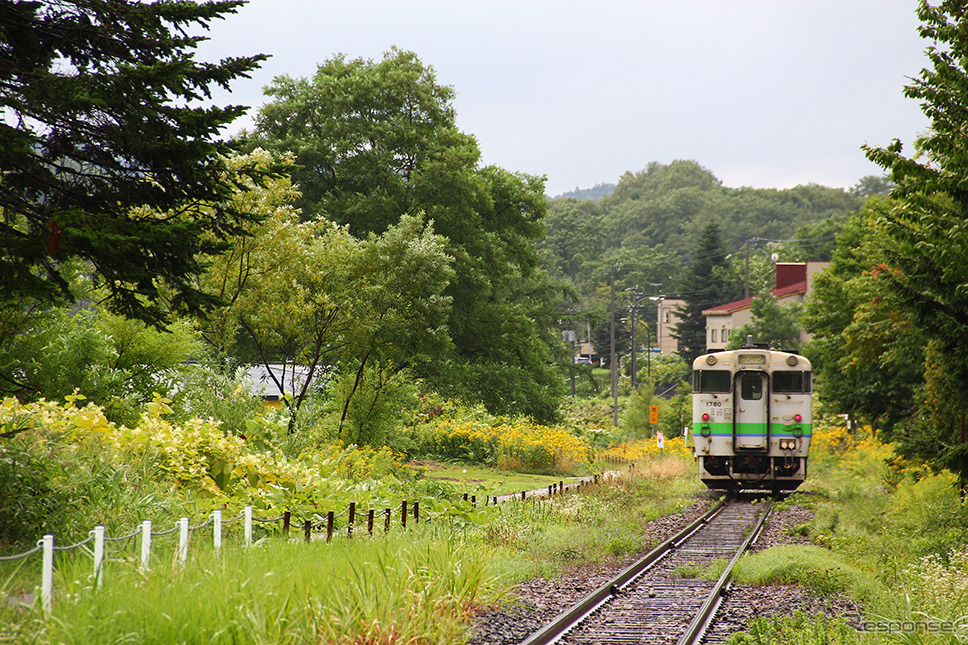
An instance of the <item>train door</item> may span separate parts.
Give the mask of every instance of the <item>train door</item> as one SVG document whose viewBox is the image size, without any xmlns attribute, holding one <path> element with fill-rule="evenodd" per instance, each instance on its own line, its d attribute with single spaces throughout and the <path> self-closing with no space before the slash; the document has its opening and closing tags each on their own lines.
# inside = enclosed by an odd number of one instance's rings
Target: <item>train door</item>
<svg viewBox="0 0 968 645">
<path fill-rule="evenodd" d="M 769 397 L 768 392 L 768 376 L 765 372 L 755 371 L 746 371 L 737 373 L 734 385 L 734 449 L 760 450 L 768 448 Z"/>
</svg>

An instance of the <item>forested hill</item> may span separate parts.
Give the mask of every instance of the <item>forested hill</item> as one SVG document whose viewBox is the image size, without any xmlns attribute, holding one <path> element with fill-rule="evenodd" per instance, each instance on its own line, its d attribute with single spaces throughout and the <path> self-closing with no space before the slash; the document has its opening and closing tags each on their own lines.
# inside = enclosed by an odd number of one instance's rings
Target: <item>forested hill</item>
<svg viewBox="0 0 968 645">
<path fill-rule="evenodd" d="M 587 189 L 581 189 L 577 187 L 573 190 L 554 197 L 553 199 L 572 198 L 582 200 L 598 200 L 613 193 L 616 184 L 610 183 L 601 183 Z"/>
<path fill-rule="evenodd" d="M 697 253 L 701 232 L 711 223 L 718 223 L 722 246 L 727 254 L 743 250 L 748 239 L 757 238 L 775 240 L 810 239 L 802 244 L 785 243 L 780 261 L 819 260 L 829 259 L 833 238 L 849 212 L 859 209 L 866 199 L 863 191 L 824 187 L 813 184 L 787 189 L 726 188 L 712 172 L 693 161 L 675 161 L 667 165 L 654 162 L 641 171 L 624 173 L 611 194 L 596 201 L 567 197 L 550 201 L 546 236 L 540 247 L 544 262 L 551 271 L 574 282 L 580 288 L 602 283 L 601 267 L 614 262 L 650 264 L 656 269 L 639 280 L 670 286 L 678 274 L 684 262 Z"/>
</svg>

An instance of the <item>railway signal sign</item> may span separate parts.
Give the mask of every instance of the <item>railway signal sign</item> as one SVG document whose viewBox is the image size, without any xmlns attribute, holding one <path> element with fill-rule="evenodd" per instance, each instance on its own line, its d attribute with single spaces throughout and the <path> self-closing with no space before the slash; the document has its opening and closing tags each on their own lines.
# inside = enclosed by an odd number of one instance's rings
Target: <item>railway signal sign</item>
<svg viewBox="0 0 968 645">
<path fill-rule="evenodd" d="M 659 406 L 655 405 L 650 406 L 649 421 L 650 424 L 654 425 L 658 423 L 658 407 Z"/>
</svg>

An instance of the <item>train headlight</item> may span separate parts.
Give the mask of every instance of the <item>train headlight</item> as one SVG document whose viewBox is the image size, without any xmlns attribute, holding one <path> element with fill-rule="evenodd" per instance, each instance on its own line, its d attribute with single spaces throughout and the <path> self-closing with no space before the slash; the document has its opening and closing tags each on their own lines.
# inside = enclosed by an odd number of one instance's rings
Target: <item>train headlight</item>
<svg viewBox="0 0 968 645">
<path fill-rule="evenodd" d="M 798 413 L 794 415 L 794 421 L 798 423 L 800 423 L 802 420 L 802 415 Z"/>
<path fill-rule="evenodd" d="M 709 365 L 714 365 L 718 362 L 716 356 L 712 355 L 708 355 L 706 358 L 706 363 Z"/>
<path fill-rule="evenodd" d="M 798 361 L 798 357 L 794 355 L 792 355 L 788 357 L 786 361 L 788 365 L 792 367 L 796 365 Z"/>
<path fill-rule="evenodd" d="M 703 422 L 708 422 L 710 418 L 710 415 L 707 413 L 703 413 L 701 416 Z"/>
</svg>

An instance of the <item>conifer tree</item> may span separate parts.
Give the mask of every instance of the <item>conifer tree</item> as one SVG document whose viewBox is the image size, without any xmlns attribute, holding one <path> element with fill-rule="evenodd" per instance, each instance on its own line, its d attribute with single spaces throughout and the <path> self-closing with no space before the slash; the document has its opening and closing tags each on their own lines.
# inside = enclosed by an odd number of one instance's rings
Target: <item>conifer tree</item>
<svg viewBox="0 0 968 645">
<path fill-rule="evenodd" d="M 24 1 L 0 0 L 0 241 L 0 291 L 14 303 L 47 303 L 70 296 L 70 271 L 79 267 L 107 289 L 113 310 L 154 323 L 164 322 L 164 310 L 156 302 L 161 289 L 167 289 L 173 306 L 199 311 L 214 301 L 193 286 L 200 253 L 218 250 L 226 236 L 238 232 L 249 216 L 226 208 L 195 209 L 197 203 L 223 204 L 233 185 L 219 157 L 225 145 L 216 140 L 219 130 L 242 113 L 242 106 L 206 107 L 212 86 L 223 86 L 255 69 L 265 56 L 230 58 L 214 64 L 195 61 L 194 50 L 204 37 L 193 34 L 242 6 L 241 0 L 143 2 L 136 0 L 70 0 Z"/>
<path fill-rule="evenodd" d="M 919 4 L 920 34 L 931 43 L 925 51 L 932 67 L 924 69 L 904 91 L 906 96 L 919 101 L 931 125 L 914 143 L 918 153 L 906 158 L 899 140 L 884 148 L 866 147 L 867 156 L 888 171 L 895 205 L 878 219 L 885 265 L 879 273 L 903 311 L 909 314 L 928 340 L 922 407 L 933 428 L 926 429 L 923 439 L 911 437 L 902 440 L 962 474 L 962 479 L 968 478 L 968 449 L 962 440 L 964 385 L 968 380 L 968 283 L 964 267 L 968 266 L 968 160 L 968 131 L 965 127 L 968 117 L 968 4 L 965 0 L 947 0 L 931 5 L 924 1 Z"/>
<path fill-rule="evenodd" d="M 724 249 L 719 224 L 712 222 L 706 225 L 702 233 L 692 261 L 684 272 L 679 287 L 681 297 L 684 302 L 677 311 L 681 318 L 673 334 L 679 345 L 678 354 L 690 362 L 706 350 L 706 320 L 702 312 L 706 309 L 735 300 L 739 295 L 739 287 L 728 283 L 724 277 L 728 254 Z"/>
</svg>

